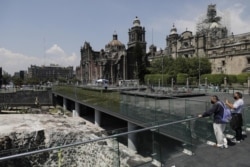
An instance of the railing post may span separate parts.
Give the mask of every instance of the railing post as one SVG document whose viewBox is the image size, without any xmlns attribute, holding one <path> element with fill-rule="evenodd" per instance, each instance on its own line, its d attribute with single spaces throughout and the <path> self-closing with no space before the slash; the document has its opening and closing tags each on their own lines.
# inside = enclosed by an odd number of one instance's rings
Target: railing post
<svg viewBox="0 0 250 167">
<path fill-rule="evenodd" d="M 131 150 L 137 151 L 136 146 L 136 134 L 134 133 L 130 133 L 132 134 L 128 134 L 128 148 L 133 149 Z M 137 127 L 135 124 L 128 122 L 128 132 L 136 130 L 136 126 Z"/>
<path fill-rule="evenodd" d="M 61 163 L 62 155 L 61 156 L 62 152 L 61 149 L 59 149 L 58 154 L 58 167 L 61 167 Z"/>
<path fill-rule="evenodd" d="M 65 114 L 65 112 L 67 109 L 67 100 L 64 96 L 63 99 L 63 114 Z"/>
<path fill-rule="evenodd" d="M 93 111 L 96 113 L 94 113 L 95 115 L 95 119 L 94 122 L 95 120 L 95 125 L 99 126 L 100 128 L 101 124 L 101 112 L 97 110 Z"/>
</svg>

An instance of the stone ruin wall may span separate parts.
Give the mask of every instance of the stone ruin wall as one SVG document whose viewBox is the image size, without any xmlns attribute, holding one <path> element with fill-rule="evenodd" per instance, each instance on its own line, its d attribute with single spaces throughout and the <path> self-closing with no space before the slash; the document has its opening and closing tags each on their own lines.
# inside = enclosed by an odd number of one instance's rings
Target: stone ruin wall
<svg viewBox="0 0 250 167">
<path fill-rule="evenodd" d="M 145 158 L 137 154 L 133 151 L 128 149 L 123 145 L 119 143 L 119 147 L 120 162 L 118 156 L 118 142 L 113 139 L 101 140 L 103 141 L 94 142 L 82 145 L 66 148 L 59 150 L 55 150 L 51 151 L 24 157 L 0 162 L 0 167 L 18 167 L 22 166 L 29 167 L 56 167 L 60 166 L 65 167 L 96 167 L 103 166 L 101 167 L 119 166 L 119 162 L 121 166 L 136 166 L 136 165 L 151 161 L 151 158 Z M 77 128 L 71 131 L 63 129 L 65 128 L 60 129 L 60 125 L 62 127 L 68 126 L 67 122 L 63 122 L 65 124 L 59 123 L 56 129 L 52 131 L 47 129 L 42 129 L 38 131 L 17 131 L 2 135 L 0 133 L 0 157 L 18 153 L 32 151 L 45 148 L 54 147 L 67 144 L 83 141 L 88 141 L 102 136 L 106 136 L 104 131 L 92 131 L 88 130 L 82 131 L 81 130 L 77 131 Z M 82 124 L 78 128 L 83 128 L 86 122 L 83 121 L 78 124 Z"/>
<path fill-rule="evenodd" d="M 40 104 L 52 104 L 52 96 L 51 91 L 39 91 L 27 90 L 25 91 L 21 91 L 1 93 L 0 96 L 0 105 L 1 103 L 10 104 L 34 104 L 35 102 L 35 98 L 38 97 Z"/>
</svg>

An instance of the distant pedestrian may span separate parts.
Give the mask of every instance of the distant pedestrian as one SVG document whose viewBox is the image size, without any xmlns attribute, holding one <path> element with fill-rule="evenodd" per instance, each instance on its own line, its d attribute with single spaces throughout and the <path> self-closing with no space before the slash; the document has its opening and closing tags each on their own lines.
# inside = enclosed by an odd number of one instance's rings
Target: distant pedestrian
<svg viewBox="0 0 250 167">
<path fill-rule="evenodd" d="M 105 90 L 107 90 L 108 86 L 108 85 L 105 81 L 104 86 Z"/>
<path fill-rule="evenodd" d="M 219 99 L 216 95 L 212 95 L 214 96 L 211 96 L 211 104 L 213 104 L 211 108 L 206 111 L 202 114 L 198 115 L 198 117 L 205 117 L 213 115 L 213 125 L 214 133 L 216 138 L 217 144 L 214 146 L 221 148 L 228 148 L 227 141 L 226 137 L 225 137 L 224 133 L 226 126 L 226 122 L 223 122 L 222 120 L 224 112 L 224 108 L 223 107 L 220 103 L 221 103 Z"/>
<path fill-rule="evenodd" d="M 235 92 L 234 95 L 234 99 L 235 99 L 234 103 L 230 103 L 227 99 L 225 103 L 231 109 L 232 115 L 232 119 L 230 123 L 231 127 L 235 132 L 235 136 L 232 140 L 232 142 L 236 143 L 240 143 L 243 139 L 242 132 L 243 120 L 242 115 L 242 111 L 244 104 L 244 102 L 242 98 L 242 94 L 239 92 Z"/>
<path fill-rule="evenodd" d="M 219 88 L 218 84 L 215 88 L 216 92 L 220 91 L 219 90 Z"/>
</svg>

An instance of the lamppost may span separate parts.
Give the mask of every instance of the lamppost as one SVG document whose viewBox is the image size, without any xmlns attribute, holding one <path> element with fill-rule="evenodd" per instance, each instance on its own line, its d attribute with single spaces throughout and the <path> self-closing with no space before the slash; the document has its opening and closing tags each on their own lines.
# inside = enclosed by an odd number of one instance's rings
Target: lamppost
<svg viewBox="0 0 250 167">
<path fill-rule="evenodd" d="M 162 55 L 162 88 L 163 86 L 163 53 Z"/>
<path fill-rule="evenodd" d="M 199 85 L 200 87 L 200 56 L 198 56 L 199 61 L 198 74 Z"/>
<path fill-rule="evenodd" d="M 250 94 L 250 77 L 248 77 L 248 94 Z"/>
<path fill-rule="evenodd" d="M 171 87 L 173 91 L 174 88 L 174 79 L 172 77 L 171 82 Z"/>
</svg>

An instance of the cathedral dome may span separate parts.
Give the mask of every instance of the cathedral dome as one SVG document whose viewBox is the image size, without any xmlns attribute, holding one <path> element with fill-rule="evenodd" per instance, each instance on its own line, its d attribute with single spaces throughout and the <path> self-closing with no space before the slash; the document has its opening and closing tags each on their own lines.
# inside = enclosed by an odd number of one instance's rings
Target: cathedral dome
<svg viewBox="0 0 250 167">
<path fill-rule="evenodd" d="M 221 28 L 221 25 L 220 24 L 216 22 L 212 22 L 210 26 L 210 29 L 217 28 Z"/>
<path fill-rule="evenodd" d="M 114 50 L 118 50 L 125 49 L 125 45 L 118 40 L 118 35 L 116 33 L 116 31 L 113 35 L 113 40 L 108 43 L 105 47 L 106 52 L 108 49 L 109 51 Z"/>
<path fill-rule="evenodd" d="M 117 36 L 116 31 L 113 35 L 113 40 L 108 43 L 109 46 L 122 46 L 125 45 L 121 43 L 118 39 L 118 34 Z"/>
</svg>

